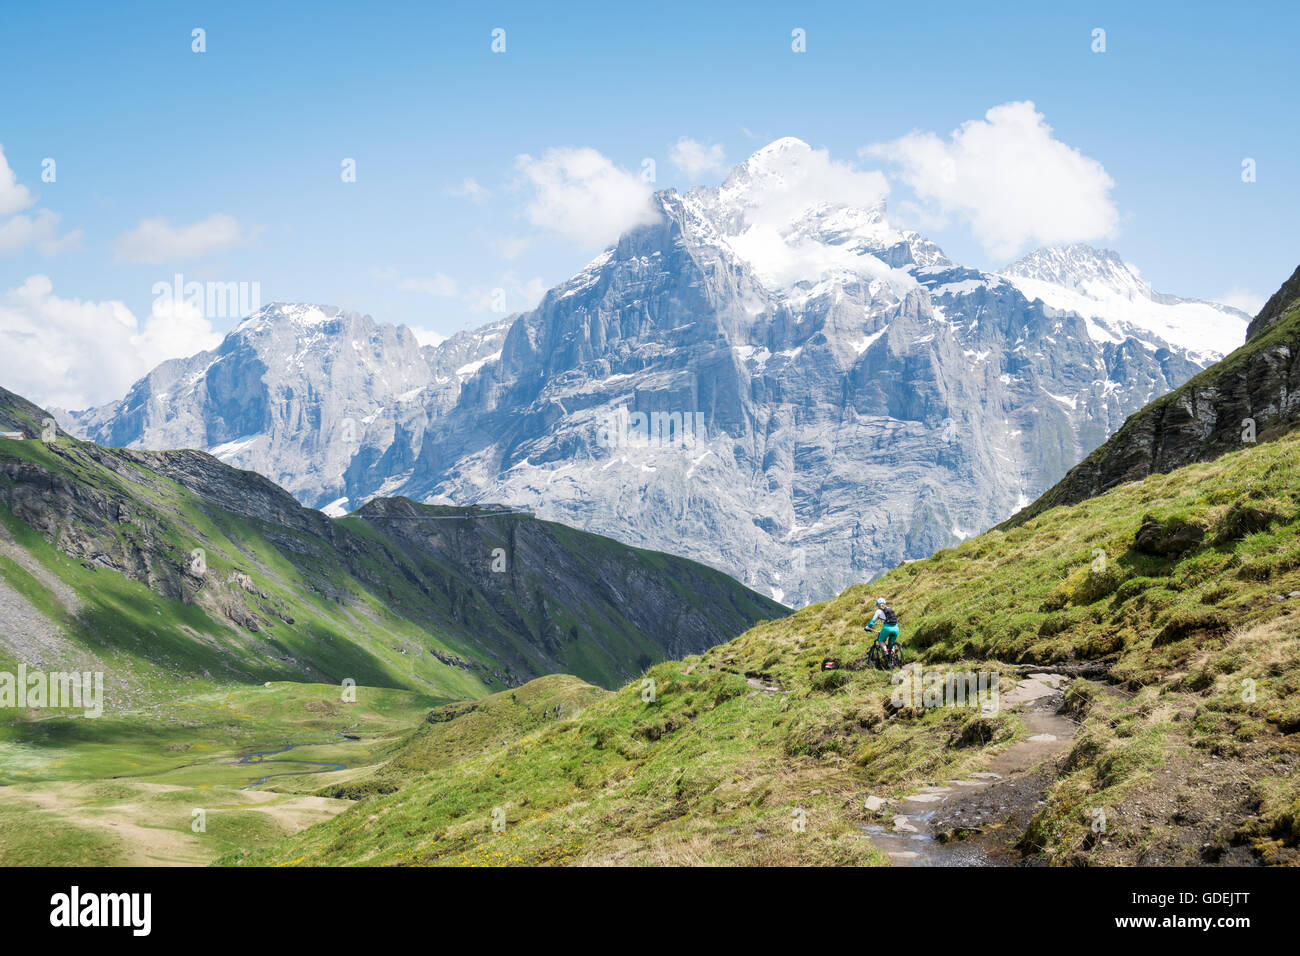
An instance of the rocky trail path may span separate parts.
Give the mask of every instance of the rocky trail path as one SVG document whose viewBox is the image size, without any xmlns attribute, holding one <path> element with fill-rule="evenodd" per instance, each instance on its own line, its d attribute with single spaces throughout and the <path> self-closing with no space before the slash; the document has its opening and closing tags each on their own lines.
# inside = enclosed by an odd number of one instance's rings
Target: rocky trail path
<svg viewBox="0 0 1300 956">
<path fill-rule="evenodd" d="M 1000 694 L 1000 706 L 1019 714 L 1028 726 L 1029 736 L 993 756 L 986 769 L 941 785 L 927 786 L 899 800 L 869 797 L 868 806 L 881 820 L 864 827 L 873 844 L 888 855 L 893 866 L 982 866 L 1017 865 L 1023 861 L 1015 848 L 1052 777 L 1051 764 L 1067 750 L 1078 726 L 1059 713 L 1070 678 L 1061 674 L 1031 673 L 1018 682 L 1013 690 Z"/>
</svg>

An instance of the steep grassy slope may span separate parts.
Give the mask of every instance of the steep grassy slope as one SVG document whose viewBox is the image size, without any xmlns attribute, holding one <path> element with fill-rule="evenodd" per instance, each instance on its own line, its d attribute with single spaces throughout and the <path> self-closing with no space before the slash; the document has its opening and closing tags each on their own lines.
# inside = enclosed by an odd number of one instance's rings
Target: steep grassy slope
<svg viewBox="0 0 1300 956">
<path fill-rule="evenodd" d="M 353 537 L 374 544 L 388 565 L 399 567 L 407 580 L 450 583 L 441 589 L 447 612 L 517 683 L 522 678 L 563 671 L 605 686 L 616 686 L 657 660 L 701 650 L 743 631 L 757 620 L 785 615 L 788 609 L 745 588 L 726 575 L 689 560 L 623 545 L 613 540 L 519 513 L 416 505 L 406 499 L 378 499 L 333 526 Z M 410 609 L 409 600 L 388 585 L 389 571 L 372 556 L 362 564 L 352 558 L 354 540 L 341 538 L 338 545 L 356 574 L 395 608 Z"/>
<path fill-rule="evenodd" d="M 692 562 L 639 550 L 533 518 L 485 509 L 430 509 L 403 500 L 374 502 L 358 516 L 332 522 L 256 474 L 234 470 L 199 452 L 153 453 L 106 449 L 59 434 L 53 441 L 0 439 L 0 598 L 7 620 L 0 632 L 0 665 L 74 665 L 106 672 L 110 700 L 124 706 L 169 693 L 179 684 L 192 692 L 224 684 L 292 680 L 409 688 L 445 698 L 475 697 L 551 671 L 569 671 L 597 683 L 615 685 L 660 658 L 706 648 L 786 610 L 717 572 Z M 0 426 L 39 436 L 44 412 L 0 389 Z"/>
<path fill-rule="evenodd" d="M 1118 488 L 1079 505 L 1053 509 L 1009 531 L 994 531 L 778 621 L 766 623 L 703 654 L 649 668 L 654 694 L 640 681 L 499 746 L 485 733 L 482 749 L 356 806 L 261 853 L 230 855 L 225 862 L 318 864 L 749 863 L 863 863 L 880 861 L 861 831 L 866 795 L 887 796 L 977 770 L 1025 730 L 1014 713 L 985 716 L 962 707 L 893 708 L 887 675 L 863 669 L 870 597 L 889 593 L 902 614 L 905 641 L 931 666 L 1006 671 L 1012 662 L 1065 666 L 1088 660 L 1110 680 L 1075 682 L 1067 703 L 1083 726 L 1021 845 L 1053 862 L 1162 863 L 1297 861 L 1300 804 L 1300 433 Z M 1109 813 L 1104 835 L 1089 827 L 1098 806 Z M 826 657 L 842 662 L 838 670 L 821 669 Z"/>
<path fill-rule="evenodd" d="M 1198 461 L 1205 461 L 1253 442 L 1264 442 L 1283 435 L 1300 423 L 1300 268 L 1274 295 L 1251 324 L 1246 345 L 1131 416 L 1117 433 L 1068 472 L 1060 482 L 1001 526 L 1009 529 L 1057 505 L 1073 504 L 1121 484 Z M 1253 422 L 1254 436 L 1249 435 L 1247 421 Z"/>
<path fill-rule="evenodd" d="M 574 716 L 590 704 L 605 698 L 610 693 L 567 675 L 554 675 L 533 680 L 509 691 L 500 692 L 478 700 L 451 702 L 429 712 L 419 727 L 393 745 L 383 765 L 354 774 L 342 774 L 320 793 L 324 796 L 357 799 L 374 794 L 395 792 L 403 782 L 429 775 L 489 749 L 503 746 L 552 722 Z"/>
</svg>

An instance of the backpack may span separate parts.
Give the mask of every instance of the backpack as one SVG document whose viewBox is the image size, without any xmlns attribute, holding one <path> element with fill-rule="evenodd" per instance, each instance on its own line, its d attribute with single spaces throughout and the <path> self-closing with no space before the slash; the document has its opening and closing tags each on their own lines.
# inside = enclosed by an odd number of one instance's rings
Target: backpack
<svg viewBox="0 0 1300 956">
<path fill-rule="evenodd" d="M 897 626 L 898 622 L 898 617 L 893 608 L 888 606 L 883 609 L 884 619 L 884 624 L 888 626 Z"/>
</svg>

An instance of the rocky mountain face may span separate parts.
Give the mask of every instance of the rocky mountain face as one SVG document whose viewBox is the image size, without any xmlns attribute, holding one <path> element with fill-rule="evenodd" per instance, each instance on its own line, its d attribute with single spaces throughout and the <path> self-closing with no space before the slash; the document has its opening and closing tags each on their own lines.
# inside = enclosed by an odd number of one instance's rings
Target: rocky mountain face
<svg viewBox="0 0 1300 956">
<path fill-rule="evenodd" d="M 786 138 L 763 148 L 737 167 L 720 187 L 657 193 L 660 221 L 631 231 L 524 315 L 421 351 L 403 331 L 314 306 L 274 306 L 249 319 L 217 352 L 158 369 L 117 406 L 64 418 L 69 427 L 96 440 L 139 447 L 205 447 L 229 462 L 263 472 L 318 508 L 346 496 L 352 508 L 378 494 L 441 503 L 501 502 L 632 544 L 683 554 L 720 569 L 787 604 L 801 605 L 970 536 L 1027 504 L 1146 403 L 1182 383 L 1244 334 L 1247 316 L 1154 293 L 1114 255 L 1082 247 L 1042 250 L 997 276 L 960 266 L 922 236 L 893 226 L 881 201 L 817 197 L 806 143 Z M 1188 335 L 1206 308 L 1225 330 L 1217 339 Z M 351 443 L 339 431 L 343 418 L 358 423 Z"/>
<path fill-rule="evenodd" d="M 1094 451 L 1030 507 L 1018 512 L 1005 525 L 1015 526 L 1052 507 L 1076 503 L 1118 486 L 1199 461 L 1211 460 L 1229 451 L 1281 436 L 1300 425 L 1300 341 L 1300 267 L 1249 325 L 1249 338 L 1244 346 L 1132 416 L 1112 438 Z"/>
<path fill-rule="evenodd" d="M 1267 327 L 1275 323 L 1285 316 L 1300 298 L 1300 267 L 1298 267 L 1289 279 L 1273 294 L 1250 324 L 1247 334 L 1248 342 L 1263 333 Z"/>
<path fill-rule="evenodd" d="M 506 322 L 459 334 L 434 347 L 421 347 L 411 331 L 329 306 L 272 303 L 245 319 L 215 350 L 164 363 L 135 385 L 122 401 L 84 412 L 55 413 L 70 432 L 103 445 L 155 449 L 190 448 L 205 450 L 231 465 L 260 472 L 307 503 L 320 507 L 363 485 L 374 494 L 388 479 L 410 468 L 430 419 L 455 404 L 462 383 L 479 361 L 499 350 Z"/>
<path fill-rule="evenodd" d="M 787 610 L 716 570 L 682 558 L 649 552 L 502 508 L 429 508 L 406 500 L 376 499 L 348 518 L 331 520 L 258 474 L 235 469 L 200 451 L 154 452 L 107 448 L 58 434 L 40 438 L 45 412 L 0 388 L 0 425 L 26 438 L 0 438 L 0 599 L 7 621 L 0 631 L 0 659 L 42 665 L 93 656 L 102 669 L 244 681 L 282 679 L 408 687 L 447 697 L 474 696 L 551 672 L 573 673 L 606 686 L 618 686 L 660 659 L 702 651 Z M 24 629 L 10 628 L 10 611 Z"/>
</svg>

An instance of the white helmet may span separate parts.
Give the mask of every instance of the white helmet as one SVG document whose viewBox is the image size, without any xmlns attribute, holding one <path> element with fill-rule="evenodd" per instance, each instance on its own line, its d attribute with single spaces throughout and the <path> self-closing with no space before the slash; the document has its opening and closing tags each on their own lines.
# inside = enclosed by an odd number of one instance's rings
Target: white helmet
<svg viewBox="0 0 1300 956">
<path fill-rule="evenodd" d="M 884 597 L 878 597 L 876 600 L 876 606 L 881 607 L 885 606 L 888 603 Z"/>
</svg>

